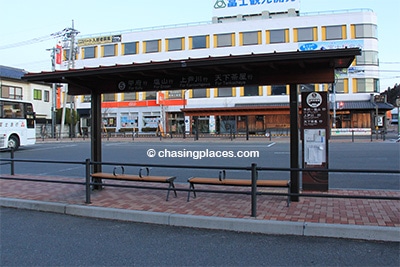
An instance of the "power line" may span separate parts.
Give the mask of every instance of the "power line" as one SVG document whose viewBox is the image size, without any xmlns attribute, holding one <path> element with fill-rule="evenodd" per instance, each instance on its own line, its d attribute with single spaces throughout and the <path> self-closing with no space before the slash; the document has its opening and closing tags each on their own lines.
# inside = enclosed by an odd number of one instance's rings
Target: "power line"
<svg viewBox="0 0 400 267">
<path fill-rule="evenodd" d="M 44 36 L 35 38 L 28 40 L 23 41 L 11 44 L 4 45 L 0 46 L 0 50 L 8 49 L 22 46 L 29 45 L 36 43 L 43 42 L 55 38 L 50 35 L 46 35 Z"/>
<path fill-rule="evenodd" d="M 61 31 L 56 32 L 49 35 L 46 35 L 28 40 L 10 44 L 0 46 L 0 50 L 2 50 L 19 47 L 36 43 L 43 42 L 49 40 L 58 38 L 64 36 L 65 38 L 69 38 L 71 37 L 71 33 L 73 34 L 77 34 L 76 30 L 72 28 L 66 28 Z"/>
</svg>

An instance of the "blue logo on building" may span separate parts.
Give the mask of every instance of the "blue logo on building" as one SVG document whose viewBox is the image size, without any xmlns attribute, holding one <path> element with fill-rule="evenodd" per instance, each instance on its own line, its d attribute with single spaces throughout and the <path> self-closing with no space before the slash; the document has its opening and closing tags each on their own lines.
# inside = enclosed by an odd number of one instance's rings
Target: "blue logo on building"
<svg viewBox="0 0 400 267">
<path fill-rule="evenodd" d="M 316 50 L 318 47 L 319 46 L 315 43 L 308 43 L 301 45 L 299 48 L 300 51 L 307 51 Z"/>
</svg>

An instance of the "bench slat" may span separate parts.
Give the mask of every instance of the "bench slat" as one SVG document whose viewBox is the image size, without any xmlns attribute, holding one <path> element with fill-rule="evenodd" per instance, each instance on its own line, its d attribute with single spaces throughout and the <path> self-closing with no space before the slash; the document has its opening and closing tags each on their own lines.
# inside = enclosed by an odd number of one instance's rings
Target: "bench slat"
<svg viewBox="0 0 400 267">
<path fill-rule="evenodd" d="M 105 173 L 99 172 L 101 173 L 95 173 L 91 174 L 91 178 L 104 179 L 116 180 L 125 181 L 143 182 L 164 183 L 168 183 L 169 185 L 166 200 L 168 202 L 170 190 L 172 189 L 174 193 L 175 197 L 177 197 L 176 188 L 175 190 L 174 180 L 177 178 L 174 176 L 144 176 L 125 174 L 121 174 Z"/>
<path fill-rule="evenodd" d="M 91 175 L 93 178 L 108 179 L 122 180 L 133 181 L 152 182 L 165 183 L 169 183 L 176 179 L 175 178 L 174 176 L 143 176 L 141 177 L 138 175 L 119 174 L 115 175 L 110 173 L 94 173 Z"/>
<path fill-rule="evenodd" d="M 193 177 L 188 180 L 190 183 L 197 184 L 219 185 L 241 186 L 251 186 L 251 180 L 239 179 L 225 179 L 221 180 L 214 178 L 209 178 Z M 289 181 L 283 180 L 257 180 L 257 186 L 263 187 L 289 187 Z"/>
<path fill-rule="evenodd" d="M 234 186 L 241 186 L 245 187 L 253 185 L 251 179 L 226 179 L 210 178 L 196 177 L 192 177 L 188 179 L 189 185 L 190 183 L 188 194 L 187 201 L 189 201 L 191 191 L 196 198 L 196 191 L 194 185 L 197 184 L 211 185 Z M 256 182 L 258 187 L 281 187 L 288 188 L 288 194 L 290 193 L 291 186 L 290 181 L 286 180 L 257 180 Z M 288 195 L 287 202 L 288 208 L 290 204 L 290 198 Z"/>
</svg>

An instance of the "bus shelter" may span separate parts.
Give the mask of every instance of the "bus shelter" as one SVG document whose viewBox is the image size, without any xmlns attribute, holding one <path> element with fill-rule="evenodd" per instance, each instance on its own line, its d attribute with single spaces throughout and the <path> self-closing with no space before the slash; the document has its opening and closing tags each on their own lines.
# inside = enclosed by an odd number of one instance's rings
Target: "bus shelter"
<svg viewBox="0 0 400 267">
<path fill-rule="evenodd" d="M 176 60 L 156 61 L 118 65 L 34 73 L 28 73 L 22 78 L 31 82 L 64 83 L 68 84 L 68 95 L 91 95 L 92 126 L 91 137 L 91 160 L 95 162 L 102 162 L 101 129 L 101 95 L 107 93 L 115 93 L 188 89 L 212 88 L 257 85 L 290 85 L 290 166 L 291 193 L 299 194 L 299 163 L 299 119 L 298 115 L 299 107 L 298 84 L 321 83 L 335 83 L 335 69 L 348 68 L 361 52 L 360 48 L 343 48 L 343 49 L 309 51 L 279 52 L 257 54 L 235 55 L 201 58 L 188 58 Z M 101 172 L 101 165 L 95 165 L 93 172 Z M 291 201 L 298 201 L 298 196 L 292 196 Z"/>
</svg>

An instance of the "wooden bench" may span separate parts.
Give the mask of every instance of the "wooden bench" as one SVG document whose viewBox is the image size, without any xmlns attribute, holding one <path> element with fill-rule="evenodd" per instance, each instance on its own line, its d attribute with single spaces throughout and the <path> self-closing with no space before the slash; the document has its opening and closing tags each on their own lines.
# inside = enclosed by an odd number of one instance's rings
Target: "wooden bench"
<svg viewBox="0 0 400 267">
<path fill-rule="evenodd" d="M 166 201 L 168 201 L 171 188 L 174 192 L 175 197 L 177 197 L 176 188 L 175 190 L 174 180 L 177 178 L 174 176 L 150 176 L 149 173 L 149 168 L 141 168 L 138 175 L 129 174 L 125 174 L 123 166 L 121 166 L 122 173 L 120 174 L 116 174 L 117 167 L 114 168 L 113 173 L 102 173 L 104 172 L 92 173 L 91 176 L 92 178 L 99 179 L 120 180 L 123 181 L 142 182 L 157 183 L 167 183 L 169 184 L 167 194 Z M 146 169 L 146 175 L 142 175 L 142 170 Z"/>
<path fill-rule="evenodd" d="M 225 171 L 222 176 L 220 171 L 219 178 L 210 178 L 196 177 L 192 177 L 188 179 L 189 184 L 189 188 L 187 200 L 188 202 L 190 199 L 190 193 L 193 192 L 193 197 L 196 198 L 195 184 L 211 185 L 220 186 L 232 186 L 251 187 L 252 183 L 251 179 L 225 179 Z M 288 188 L 288 193 L 290 193 L 290 180 L 257 180 L 257 187 L 261 187 L 284 188 Z M 288 208 L 290 204 L 290 198 L 288 195 L 287 203 Z"/>
</svg>

